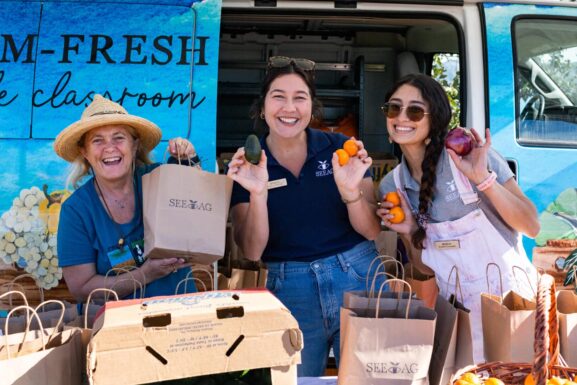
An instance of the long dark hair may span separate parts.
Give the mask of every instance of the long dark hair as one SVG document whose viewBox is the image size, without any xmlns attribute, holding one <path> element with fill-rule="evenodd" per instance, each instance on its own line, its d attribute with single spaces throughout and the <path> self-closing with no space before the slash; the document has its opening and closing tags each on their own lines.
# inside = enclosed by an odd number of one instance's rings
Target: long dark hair
<svg viewBox="0 0 577 385">
<path fill-rule="evenodd" d="M 393 94 L 403 85 L 409 85 L 418 89 L 429 107 L 430 130 L 428 138 L 430 142 L 426 147 L 424 159 L 421 165 L 422 175 L 419 196 L 419 204 L 417 216 L 418 229 L 413 235 L 411 241 L 414 247 L 418 249 L 424 249 L 423 243 L 427 233 L 423 224 L 429 216 L 428 211 L 433 199 L 437 165 L 444 146 L 444 140 L 448 131 L 448 127 L 451 117 L 451 109 L 449 101 L 445 91 L 439 83 L 429 76 L 421 74 L 409 74 L 399 80 L 387 94 L 386 98 L 387 102 Z"/>
<path fill-rule="evenodd" d="M 288 65 L 281 67 L 273 67 L 268 69 L 261 86 L 261 91 L 259 96 L 253 103 L 250 109 L 250 116 L 255 122 L 255 130 L 260 136 L 269 130 L 265 121 L 260 116 L 264 109 L 265 98 L 273 81 L 280 76 L 291 74 L 295 74 L 302 78 L 309 90 L 312 102 L 312 116 L 317 120 L 322 121 L 322 103 L 317 99 L 314 72 L 301 69 L 294 62 L 290 62 Z"/>
</svg>

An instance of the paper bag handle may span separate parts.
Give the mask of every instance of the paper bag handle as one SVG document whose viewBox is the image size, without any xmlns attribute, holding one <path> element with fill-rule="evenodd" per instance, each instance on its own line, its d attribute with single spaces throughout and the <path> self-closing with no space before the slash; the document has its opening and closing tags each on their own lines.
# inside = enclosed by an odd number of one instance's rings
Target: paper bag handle
<svg viewBox="0 0 577 385">
<path fill-rule="evenodd" d="M 496 266 L 499 277 L 500 287 L 500 296 L 502 300 L 504 294 L 502 276 L 501 270 L 499 265 L 493 262 L 491 262 L 487 264 L 486 269 L 486 277 L 487 289 L 487 293 L 491 294 L 489 280 L 489 270 L 490 266 Z"/>
<path fill-rule="evenodd" d="M 114 288 L 118 285 L 124 282 L 132 282 L 133 286 L 133 299 L 136 299 L 136 290 L 139 289 L 141 294 L 140 300 L 141 298 L 142 300 L 142 293 L 144 289 L 144 288 L 141 282 L 137 280 L 132 276 L 133 277 L 127 278 L 117 279 L 110 287 L 110 289 L 114 291 Z M 108 298 L 106 295 L 106 300 L 107 302 Z"/>
<path fill-rule="evenodd" d="M 513 265 L 512 268 L 512 273 L 515 280 L 517 284 L 517 286 L 519 286 L 518 283 L 519 282 L 516 276 L 515 271 L 516 269 L 521 271 L 524 275 L 535 297 L 537 296 L 537 294 L 536 290 L 531 281 L 527 272 L 521 267 L 517 265 Z"/>
<path fill-rule="evenodd" d="M 456 265 L 453 265 L 450 271 L 449 275 L 447 279 L 447 287 L 446 292 L 448 296 L 449 292 L 449 289 L 450 281 L 454 270 L 455 274 L 455 295 L 453 298 L 453 306 L 456 299 L 456 290 L 458 289 L 461 299 L 461 303 L 464 303 L 464 298 L 460 281 L 460 278 L 458 269 Z"/>
<path fill-rule="evenodd" d="M 40 319 L 35 309 L 27 305 L 22 305 L 16 307 L 9 312 L 5 320 L 5 327 L 4 329 L 6 333 L 5 338 L 5 342 L 7 353 L 7 357 L 9 361 L 11 358 L 10 345 L 8 340 L 9 332 L 9 320 L 12 314 L 20 310 L 26 309 L 26 313 L 32 313 L 32 316 L 35 316 L 37 321 L 39 325 L 42 342 L 42 350 L 45 350 L 46 341 L 45 340 L 45 333 L 44 328 Z M 22 341 L 22 345 L 26 341 L 26 337 L 29 332 L 31 317 L 27 316 L 28 319 Z"/>
<path fill-rule="evenodd" d="M 50 342 L 54 335 L 57 331 L 60 331 L 60 327 L 62 326 L 63 321 L 66 310 L 65 306 L 63 302 L 58 300 L 46 300 L 35 307 L 34 311 L 38 312 L 41 308 L 50 303 L 54 303 L 59 305 L 61 308 L 61 313 L 56 324 L 54 328 L 52 328 L 52 332 L 48 338 L 48 342 Z"/>
<path fill-rule="evenodd" d="M 38 289 L 40 296 L 40 302 L 44 302 L 44 291 L 42 287 L 38 284 L 38 281 L 34 275 L 27 273 L 19 275 L 12 279 L 11 283 L 15 283 L 15 282 L 24 278 L 31 278 L 34 282 L 36 286 L 34 286 Z M 25 291 L 26 290 L 22 291 L 25 292 Z"/>
<path fill-rule="evenodd" d="M 176 287 L 174 295 L 178 295 L 178 292 L 181 284 L 184 283 L 185 285 L 183 294 L 187 294 L 187 285 L 188 281 L 197 281 L 201 283 L 203 287 L 204 291 L 208 291 L 204 282 L 198 278 L 194 277 L 191 278 L 185 278 L 178 282 L 177 286 Z"/>
<path fill-rule="evenodd" d="M 214 289 L 214 278 L 211 272 L 207 269 L 203 267 L 194 267 L 196 268 L 191 268 L 191 270 L 186 274 L 185 279 L 192 278 L 193 278 L 192 274 L 196 271 L 200 271 L 206 273 L 210 279 L 211 284 L 212 282 L 212 287 L 211 291 L 215 290 Z M 203 281 L 201 281 L 205 290 L 207 292 L 207 288 Z M 185 293 L 186 291 L 186 285 L 185 287 Z"/>
<path fill-rule="evenodd" d="M 106 288 L 96 288 L 90 292 L 87 298 L 86 305 L 84 311 L 84 328 L 88 330 L 87 324 L 88 326 L 88 308 L 93 294 L 97 292 L 104 292 L 107 294 L 105 297 L 105 301 L 107 302 L 108 294 L 112 294 L 117 302 L 119 299 L 117 293 L 113 290 Z"/>
<path fill-rule="evenodd" d="M 382 283 L 379 290 L 375 311 L 375 318 L 378 318 L 379 311 L 380 305 L 380 300 L 382 295 L 382 291 L 385 285 L 392 282 L 399 282 L 407 286 L 409 290 L 409 294 L 407 302 L 405 313 L 405 319 L 408 319 L 410 306 L 412 299 L 412 288 L 410 284 L 404 280 L 396 278 L 392 278 Z M 398 298 L 397 309 L 400 303 L 402 293 L 400 291 L 398 294 Z"/>
<path fill-rule="evenodd" d="M 23 290 L 22 291 L 14 290 L 10 290 L 6 292 L 1 294 L 0 295 L 0 299 L 4 298 L 5 297 L 9 297 L 9 306 L 13 308 L 12 297 L 15 293 L 16 294 L 21 296 L 25 305 L 28 306 L 29 304 Z M 8 287 L 19 286 L 23 289 L 22 285 L 12 282 L 8 282 L 0 287 Z"/>
<path fill-rule="evenodd" d="M 122 266 L 120 267 L 114 267 L 108 270 L 105 275 L 104 280 L 104 286 L 106 287 L 107 280 L 112 272 L 116 273 L 117 277 L 127 272 L 131 276 L 131 280 L 138 283 L 140 287 L 141 299 L 145 297 L 146 284 L 143 285 L 140 281 L 136 279 L 134 275 L 134 271 L 138 271 L 142 276 L 145 283 L 146 279 L 143 269 L 140 269 L 135 266 Z M 136 298 L 136 286 L 137 285 L 133 284 L 134 289 L 132 294 L 133 298 Z M 117 285 L 118 281 L 109 287 L 112 289 Z M 105 297 L 105 301 L 108 301 L 108 292 Z M 124 281 L 129 280 L 125 278 L 120 281 Z"/>
<path fill-rule="evenodd" d="M 404 272 L 404 268 L 400 261 L 395 258 L 391 257 L 387 255 L 379 255 L 374 257 L 369 266 L 365 282 L 366 290 L 366 295 L 370 296 L 375 285 L 375 280 L 379 271 L 380 267 L 385 267 L 387 263 L 395 263 L 396 272 L 395 279 L 399 274 L 399 265 L 401 268 L 402 276 L 403 280 L 405 275 Z M 371 291 L 369 291 L 369 279 L 371 271 L 373 266 L 376 261 L 380 261 L 375 270 L 372 281 L 371 286 Z M 384 256 L 390 257 L 390 259 L 381 260 L 383 259 L 380 259 Z"/>
</svg>

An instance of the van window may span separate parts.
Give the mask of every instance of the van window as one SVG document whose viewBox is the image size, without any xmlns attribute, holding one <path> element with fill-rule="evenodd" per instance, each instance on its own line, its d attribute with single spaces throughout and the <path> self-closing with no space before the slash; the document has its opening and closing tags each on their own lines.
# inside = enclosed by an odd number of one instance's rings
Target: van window
<svg viewBox="0 0 577 385">
<path fill-rule="evenodd" d="M 577 147 L 577 25 L 574 20 L 564 19 L 519 19 L 513 24 L 514 42 L 516 53 L 516 102 L 517 140 L 521 145 L 554 147 Z"/>
<path fill-rule="evenodd" d="M 460 121 L 461 113 L 459 93 L 460 87 L 460 76 L 459 55 L 457 54 L 445 53 L 438 53 L 433 55 L 432 66 L 432 71 L 431 75 L 442 85 L 446 92 L 451 105 L 452 115 L 450 127 L 460 126 Z"/>
</svg>

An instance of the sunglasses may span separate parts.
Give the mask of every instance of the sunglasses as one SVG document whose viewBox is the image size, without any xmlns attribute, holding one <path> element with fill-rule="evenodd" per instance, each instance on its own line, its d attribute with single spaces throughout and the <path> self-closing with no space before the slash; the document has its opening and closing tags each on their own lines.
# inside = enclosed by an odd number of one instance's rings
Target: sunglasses
<svg viewBox="0 0 577 385">
<path fill-rule="evenodd" d="M 276 68 L 282 68 L 287 66 L 293 64 L 298 68 L 305 71 L 310 71 L 314 70 L 316 63 L 308 59 L 302 58 L 294 58 L 283 56 L 273 56 L 269 58 L 268 63 L 267 69 Z"/>
<path fill-rule="evenodd" d="M 418 122 L 422 120 L 424 116 L 429 114 L 423 107 L 415 105 L 401 106 L 400 104 L 387 102 L 381 108 L 383 113 L 387 118 L 392 119 L 398 117 L 403 109 L 406 110 L 406 115 L 408 119 L 414 122 Z"/>
</svg>

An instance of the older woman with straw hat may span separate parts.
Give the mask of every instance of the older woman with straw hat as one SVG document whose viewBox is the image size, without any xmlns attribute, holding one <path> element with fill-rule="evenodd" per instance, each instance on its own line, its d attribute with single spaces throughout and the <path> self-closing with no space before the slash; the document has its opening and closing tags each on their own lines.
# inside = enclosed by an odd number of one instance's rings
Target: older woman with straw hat
<svg viewBox="0 0 577 385">
<path fill-rule="evenodd" d="M 149 153 L 161 140 L 161 131 L 158 126 L 146 119 L 129 114 L 121 105 L 96 94 L 93 101 L 84 111 L 80 119 L 64 129 L 57 137 L 54 143 L 54 149 L 59 156 L 73 165 L 67 181 L 77 189 L 62 205 L 58 231 L 58 255 L 64 278 L 72 295 L 83 301 L 94 288 L 113 288 L 122 298 L 132 294 L 138 284 L 130 280 L 137 279 L 144 288 L 146 296 L 173 295 L 177 283 L 187 275 L 189 265 L 181 258 L 143 260 L 142 177 L 160 164 L 150 162 Z M 169 140 L 168 149 L 171 155 L 169 162 L 178 158 L 191 160 L 193 164 L 198 164 L 198 157 L 193 146 L 188 140 L 177 138 Z M 129 280 L 124 275 L 107 274 L 112 268 L 129 267 L 133 270 Z M 79 181 L 86 176 L 92 176 L 79 187 Z"/>
</svg>

